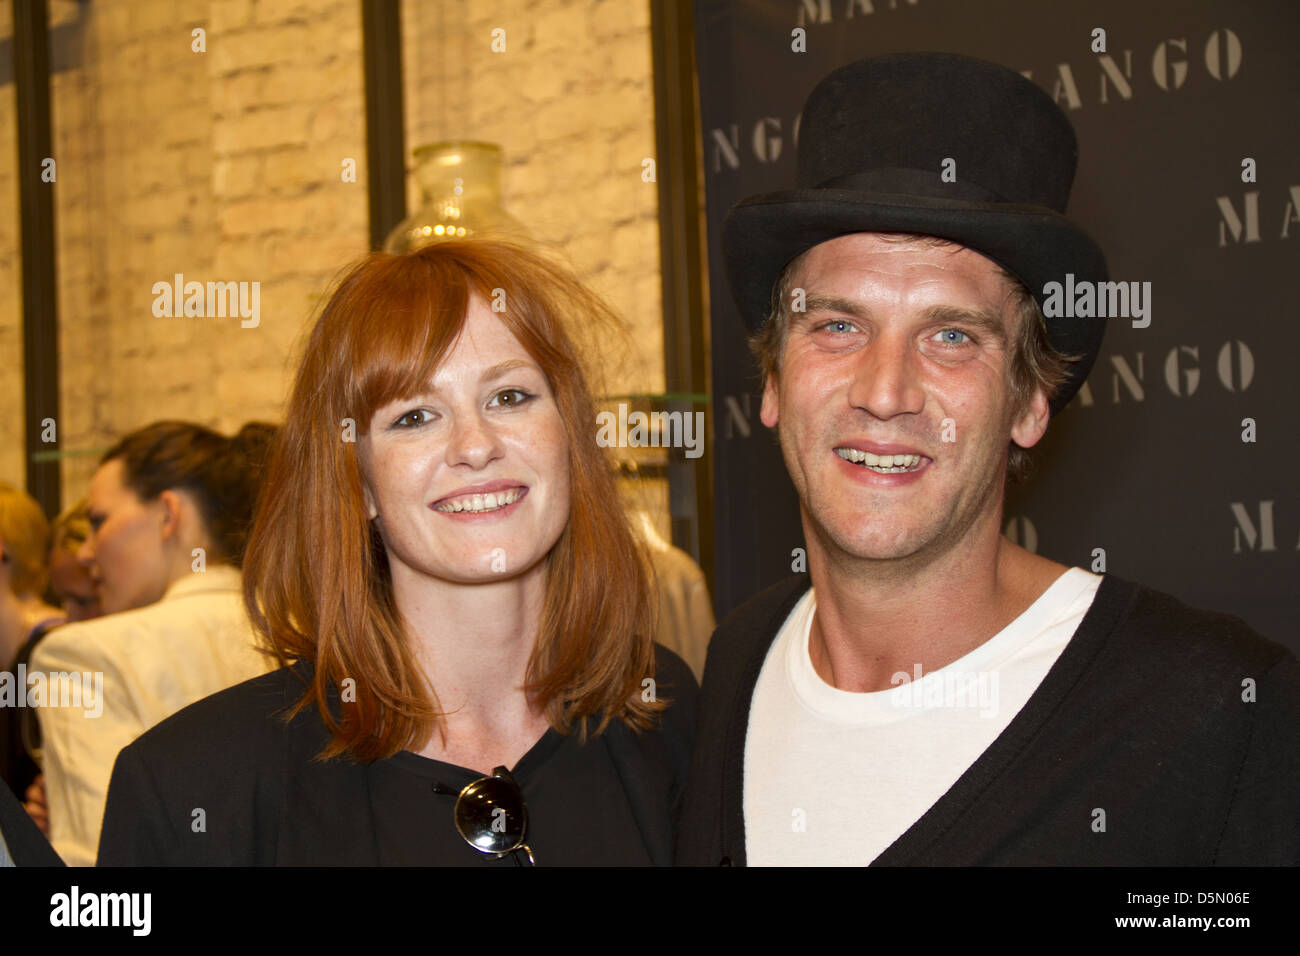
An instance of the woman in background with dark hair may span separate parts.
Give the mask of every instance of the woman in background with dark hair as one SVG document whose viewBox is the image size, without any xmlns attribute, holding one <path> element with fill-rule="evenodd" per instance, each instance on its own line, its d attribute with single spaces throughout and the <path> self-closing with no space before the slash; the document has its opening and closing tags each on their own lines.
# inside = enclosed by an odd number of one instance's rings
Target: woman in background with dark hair
<svg viewBox="0 0 1300 956">
<path fill-rule="evenodd" d="M 33 652 L 28 674 L 70 673 L 77 684 L 66 690 L 48 682 L 49 700 L 39 710 L 51 843 L 68 864 L 93 865 L 112 764 L 119 750 L 153 725 L 193 701 L 270 669 L 273 661 L 259 651 L 241 599 L 240 565 L 265 462 L 276 432 L 274 426 L 252 423 L 231 439 L 200 425 L 163 421 L 128 435 L 106 453 L 90 484 L 88 504 L 91 534 L 78 555 L 97 581 L 105 618 L 64 626 L 50 633 Z"/>
<path fill-rule="evenodd" d="M 245 593 L 254 622 L 288 666 L 189 707 L 124 750 L 114 771 L 100 848 L 100 865 L 653 864 L 670 863 L 674 814 L 689 762 L 696 686 L 682 659 L 653 643 L 653 598 L 646 565 L 618 503 L 608 462 L 596 440 L 594 408 L 570 322 L 592 333 L 614 328 L 608 308 L 565 270 L 528 250 L 499 241 L 442 242 L 404 255 L 372 255 L 349 273 L 327 303 L 306 347 L 245 564 Z M 189 824 L 196 805 L 223 824 L 200 835 Z M 234 767 L 219 758 L 238 752 Z"/>
</svg>

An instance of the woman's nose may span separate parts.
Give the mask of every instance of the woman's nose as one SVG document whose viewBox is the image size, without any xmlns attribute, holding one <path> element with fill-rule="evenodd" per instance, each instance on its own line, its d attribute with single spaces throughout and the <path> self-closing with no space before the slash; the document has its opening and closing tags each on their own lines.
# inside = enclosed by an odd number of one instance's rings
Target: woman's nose
<svg viewBox="0 0 1300 956">
<path fill-rule="evenodd" d="M 476 412 L 457 415 L 452 428 L 448 450 L 448 464 L 465 464 L 475 469 L 480 469 L 502 454 L 503 450 L 500 438 L 492 424 L 486 420 L 482 414 Z"/>
</svg>

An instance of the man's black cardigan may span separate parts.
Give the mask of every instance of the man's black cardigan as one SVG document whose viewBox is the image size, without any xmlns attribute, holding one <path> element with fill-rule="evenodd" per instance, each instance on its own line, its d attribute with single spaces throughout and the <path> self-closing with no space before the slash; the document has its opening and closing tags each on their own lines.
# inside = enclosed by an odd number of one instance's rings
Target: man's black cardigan
<svg viewBox="0 0 1300 956">
<path fill-rule="evenodd" d="M 1300 664 L 1288 649 L 1258 636 L 1236 618 L 1190 609 L 1172 597 L 1106 575 L 1082 624 L 1034 694 L 1001 735 L 924 815 L 873 862 L 879 865 L 1292 865 L 1300 863 Z M 749 709 L 757 679 L 775 635 L 810 583 L 806 575 L 784 581 L 737 609 L 717 630 L 709 649 L 696 730 L 697 741 L 677 843 L 677 862 L 696 865 L 745 864 L 744 766 Z M 1097 830 L 1097 809 L 1104 810 L 1105 830 Z"/>
</svg>

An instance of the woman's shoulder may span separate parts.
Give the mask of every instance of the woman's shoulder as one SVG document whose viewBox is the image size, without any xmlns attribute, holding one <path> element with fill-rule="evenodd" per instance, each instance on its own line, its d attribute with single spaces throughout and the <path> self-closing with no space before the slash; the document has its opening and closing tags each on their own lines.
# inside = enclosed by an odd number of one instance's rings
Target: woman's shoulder
<svg viewBox="0 0 1300 956">
<path fill-rule="evenodd" d="M 282 667 L 232 686 L 196 701 L 160 722 L 138 738 L 129 748 L 152 762 L 160 758 L 185 763 L 188 757 L 225 753 L 249 755 L 250 750 L 279 749 L 279 744 L 296 735 L 324 733 L 323 726 L 310 706 L 288 721 L 288 714 L 307 688 L 309 669 L 300 664 Z"/>
<path fill-rule="evenodd" d="M 313 707 L 306 707 L 290 720 L 287 715 L 304 691 L 304 667 L 284 667 L 233 686 L 187 706 L 144 733 L 118 754 L 108 791 L 99 850 L 100 865 L 252 865 L 273 862 L 278 844 L 278 823 L 287 800 L 286 787 L 303 774 L 327 740 L 327 733 Z"/>
<path fill-rule="evenodd" d="M 662 703 L 649 730 L 634 730 L 618 720 L 609 725 L 614 732 L 612 741 L 641 753 L 647 746 L 656 752 L 665 747 L 674 765 L 685 759 L 693 742 L 698 685 L 690 668 L 678 654 L 663 645 L 655 644 L 655 674 L 642 679 L 640 692 L 644 701 L 656 700 Z"/>
<path fill-rule="evenodd" d="M 643 687 L 652 687 L 656 696 L 669 701 L 665 715 L 666 722 L 670 714 L 675 724 L 687 721 L 693 726 L 695 708 L 699 691 L 698 683 L 693 673 L 682 657 L 666 646 L 655 643 L 655 673 L 653 686 L 643 682 Z"/>
<path fill-rule="evenodd" d="M 693 673 L 680 656 L 668 648 L 655 644 L 655 674 L 642 680 L 642 700 L 658 700 L 662 704 L 650 728 L 636 729 L 621 721 L 611 722 L 604 735 L 609 754 L 624 785 L 624 792 L 654 861 L 666 866 L 672 859 L 672 821 L 676 815 L 687 778 L 693 746 L 697 687 Z"/>
</svg>

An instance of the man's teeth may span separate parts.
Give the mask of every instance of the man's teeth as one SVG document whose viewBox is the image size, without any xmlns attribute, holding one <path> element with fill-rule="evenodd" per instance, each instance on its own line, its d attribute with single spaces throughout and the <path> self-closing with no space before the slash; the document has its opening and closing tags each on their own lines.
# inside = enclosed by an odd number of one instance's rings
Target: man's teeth
<svg viewBox="0 0 1300 956">
<path fill-rule="evenodd" d="M 475 513 L 493 511 L 513 503 L 521 497 L 522 489 L 517 488 L 497 493 L 478 494 L 447 500 L 434 505 L 436 510 L 449 513 L 466 512 Z"/>
<path fill-rule="evenodd" d="M 878 473 L 901 473 L 915 470 L 920 464 L 921 456 L 912 454 L 890 455 L 878 455 L 852 448 L 836 448 L 836 453 L 845 460 L 862 465 Z"/>
</svg>

